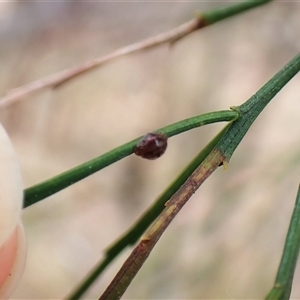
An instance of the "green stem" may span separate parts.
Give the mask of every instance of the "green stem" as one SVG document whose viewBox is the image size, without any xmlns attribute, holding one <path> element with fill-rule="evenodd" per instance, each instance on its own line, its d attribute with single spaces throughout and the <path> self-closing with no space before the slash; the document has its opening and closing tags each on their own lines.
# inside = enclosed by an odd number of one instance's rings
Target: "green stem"
<svg viewBox="0 0 300 300">
<path fill-rule="evenodd" d="M 268 300 L 289 300 L 290 296 L 294 274 L 297 262 L 299 252 L 300 248 L 300 186 L 299 186 L 297 195 L 296 202 L 287 235 L 283 252 L 280 264 L 274 286 L 269 293 L 265 299 Z"/>
<path fill-rule="evenodd" d="M 248 10 L 267 3 L 272 1 L 274 0 L 254 0 L 250 1 L 247 1 L 228 6 L 215 10 L 203 13 L 201 15 L 206 22 L 209 25 L 220 21 L 226 18 L 228 18 L 241 13 Z"/>
<path fill-rule="evenodd" d="M 234 151 L 256 118 L 277 93 L 283 88 L 289 80 L 299 72 L 300 68 L 300 53 L 268 82 L 252 97 L 241 106 L 232 108 L 241 114 L 239 117 L 229 128 L 212 151 L 171 198 L 163 211 L 144 235 L 139 242 L 102 295 L 98 300 L 106 300 L 119 299 L 123 294 L 151 252 L 158 240 L 171 222 L 186 203 L 207 178 L 222 164 L 227 164 Z"/>
<path fill-rule="evenodd" d="M 134 244 L 165 208 L 165 204 L 180 187 L 188 178 L 191 174 L 207 156 L 232 124 L 230 123 L 199 153 L 178 177 L 163 193 L 143 215 L 139 219 L 129 230 L 114 243 L 105 251 L 105 257 L 77 287 L 66 299 L 75 300 L 79 299 L 96 280 L 99 276 L 116 256 L 120 254 L 126 247 Z"/>
<path fill-rule="evenodd" d="M 225 156 L 228 161 L 236 148 L 252 124 L 258 116 L 267 105 L 284 86 L 299 72 L 300 68 L 300 53 L 296 56 L 284 67 L 255 94 L 252 97 L 239 107 L 232 107 L 231 109 L 235 110 L 240 113 L 239 119 L 235 122 L 224 136 L 217 147 L 217 148 L 223 152 Z"/>
<path fill-rule="evenodd" d="M 190 175 L 195 169 L 199 165 L 212 149 L 215 142 L 219 140 L 219 142 L 215 148 L 223 153 L 227 161 L 228 161 L 232 154 L 251 125 L 263 109 L 279 91 L 300 69 L 300 56 L 298 55 L 285 67 L 268 82 L 252 97 L 240 107 L 233 107 L 232 109 L 237 111 L 237 113 L 241 115 L 240 118 L 230 125 L 229 129 L 222 132 L 205 150 L 205 155 L 199 160 L 195 159 L 195 165 L 186 173 L 181 178 L 178 182 L 180 186 L 187 180 Z M 174 190 L 171 186 L 145 215 L 122 237 L 106 251 L 106 256 L 85 280 L 68 299 L 73 300 L 78 299 L 96 279 L 99 275 L 114 258 L 127 246 L 136 242 L 137 239 L 153 221 L 164 208 L 164 204 L 177 189 L 178 191 L 178 185 L 175 181 Z"/>
<path fill-rule="evenodd" d="M 139 137 L 96 158 L 69 170 L 34 186 L 25 189 L 24 202 L 24 208 L 25 208 L 46 198 L 75 183 L 110 165 L 123 158 L 133 153 L 136 145 L 141 137 Z M 158 131 L 164 133 L 170 137 L 194 128 L 217 122 L 230 121 L 238 118 L 238 112 L 232 111 L 219 111 L 205 114 L 183 120 L 157 130 Z"/>
</svg>

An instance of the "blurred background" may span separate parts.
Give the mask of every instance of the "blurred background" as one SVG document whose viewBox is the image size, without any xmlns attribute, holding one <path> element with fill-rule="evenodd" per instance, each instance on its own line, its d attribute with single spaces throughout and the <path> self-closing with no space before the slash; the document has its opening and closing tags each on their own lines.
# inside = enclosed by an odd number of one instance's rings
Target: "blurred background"
<svg viewBox="0 0 300 300">
<path fill-rule="evenodd" d="M 0 119 L 10 136 L 18 154 L 26 188 L 89 160 L 139 136 L 174 122 L 200 114 L 242 104 L 291 59 L 300 51 L 300 2 L 274 2 L 193 33 L 172 46 L 163 46 L 119 59 L 73 80 L 57 89 L 44 91 L 0 111 Z M 280 258 L 299 183 L 300 156 L 299 113 L 300 103 L 300 77 L 298 76 L 287 85 L 258 118 L 232 157 L 227 172 L 220 168 L 206 181 L 175 219 L 126 293 L 123 299 L 255 299 L 264 297 L 273 284 Z M 155 161 L 147 161 L 135 156 L 129 157 L 23 211 L 23 218 L 28 244 L 28 256 L 24 274 L 13 296 L 14 299 L 61 299 L 68 295 L 103 256 L 104 250 L 124 232 L 225 124 L 216 124 L 193 130 L 170 139 L 166 155 Z M 196 11 L 204 11 L 227 5 L 226 1 L 218 2 L 46 2 L 11 2 L 0 2 L 0 96 L 4 96 L 11 89 L 111 52 L 118 48 L 173 28 L 193 18 Z M 126 249 L 86 294 L 85 299 L 98 298 L 132 249 Z M 295 274 L 292 298 L 300 298 L 300 267 Z"/>
</svg>

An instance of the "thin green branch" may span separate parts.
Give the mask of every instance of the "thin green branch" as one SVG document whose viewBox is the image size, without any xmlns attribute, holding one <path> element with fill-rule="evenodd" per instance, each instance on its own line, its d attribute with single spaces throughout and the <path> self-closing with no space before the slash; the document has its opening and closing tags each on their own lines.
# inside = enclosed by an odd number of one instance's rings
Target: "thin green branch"
<svg viewBox="0 0 300 300">
<path fill-rule="evenodd" d="M 69 170 L 34 186 L 25 189 L 24 204 L 24 208 L 25 208 L 46 198 L 75 183 L 110 165 L 133 153 L 136 145 L 141 137 L 139 137 L 96 158 Z M 231 111 L 222 111 L 209 113 L 186 119 L 159 129 L 157 131 L 164 133 L 170 137 L 195 128 L 205 125 L 217 122 L 231 121 L 237 118 L 239 114 L 235 111 Z"/>
<path fill-rule="evenodd" d="M 191 162 L 177 178 L 139 219 L 131 228 L 105 251 L 105 256 L 84 280 L 76 288 L 67 298 L 70 300 L 78 300 L 97 279 L 115 257 L 121 253 L 126 247 L 134 244 L 165 208 L 165 204 L 187 179 L 191 174 L 207 156 L 225 133 L 230 125 L 229 123 Z"/>
<path fill-rule="evenodd" d="M 252 97 L 241 106 L 232 108 L 240 113 L 239 117 L 230 127 L 226 132 L 217 145 L 166 204 L 166 207 L 160 215 L 146 232 L 102 295 L 98 300 L 106 300 L 119 299 L 123 294 L 151 252 L 157 242 L 170 223 L 185 204 L 206 179 L 222 164 L 226 165 L 229 161 L 233 153 L 252 124 L 265 107 L 286 84 L 292 78 L 300 71 L 300 53 L 268 82 Z"/>
<path fill-rule="evenodd" d="M 272 1 L 274 0 L 255 0 L 251 1 L 247 1 L 228 6 L 211 11 L 203 13 L 202 15 L 205 21 L 209 24 L 213 24 L 222 20 L 233 16 L 241 13 L 248 10 L 267 3 Z"/>
<path fill-rule="evenodd" d="M 268 300 L 289 300 L 290 296 L 294 274 L 299 253 L 300 247 L 300 186 L 299 186 L 297 195 L 296 202 L 287 235 L 283 252 L 275 283 L 273 287 L 265 299 Z"/>
<path fill-rule="evenodd" d="M 225 154 L 227 161 L 229 159 L 240 142 L 252 124 L 258 116 L 267 105 L 284 86 L 299 72 L 300 66 L 300 53 L 299 53 L 256 93 L 247 101 L 239 107 L 231 107 L 240 113 L 240 117 L 233 125 L 220 142 L 220 144 L 217 148 Z"/>
</svg>

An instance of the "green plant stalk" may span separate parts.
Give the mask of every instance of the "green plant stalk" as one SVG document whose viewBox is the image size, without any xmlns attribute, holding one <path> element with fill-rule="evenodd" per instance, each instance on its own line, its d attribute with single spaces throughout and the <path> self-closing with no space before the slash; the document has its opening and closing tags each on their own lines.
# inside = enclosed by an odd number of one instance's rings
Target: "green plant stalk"
<svg viewBox="0 0 300 300">
<path fill-rule="evenodd" d="M 286 84 L 290 80 L 300 71 L 300 54 L 299 54 L 291 61 L 269 81 L 254 95 L 240 107 L 232 107 L 241 114 L 238 119 L 234 122 L 211 152 L 166 204 L 166 207 L 160 215 L 146 232 L 138 244 L 134 249 L 112 281 L 99 299 L 100 300 L 106 300 L 119 299 L 123 294 L 149 255 L 162 234 L 184 205 L 208 177 L 222 164 L 226 167 L 233 153 L 254 121 L 266 106 L 274 97 Z"/>
<path fill-rule="evenodd" d="M 274 0 L 251 0 L 253 1 L 248 1 L 242 2 L 211 11 L 206 12 L 199 15 L 204 19 L 206 23 L 210 25 L 220 21 L 224 19 L 228 18 L 241 13 L 248 10 L 267 3 L 272 1 Z"/>
<path fill-rule="evenodd" d="M 228 161 L 236 148 L 252 124 L 258 116 L 267 105 L 284 86 L 299 72 L 300 66 L 300 54 L 298 54 L 256 93 L 247 101 L 239 107 L 231 107 L 231 109 L 238 111 L 240 115 L 239 119 L 235 122 L 221 140 L 217 148 L 224 153 L 225 156 Z"/>
<path fill-rule="evenodd" d="M 281 260 L 277 275 L 274 286 L 268 294 L 265 299 L 268 300 L 286 300 L 290 298 L 290 296 L 294 274 L 299 253 L 300 247 L 300 186 L 299 186 L 297 195 L 296 202 L 289 227 Z"/>
<path fill-rule="evenodd" d="M 132 245 L 137 242 L 137 241 L 145 231 L 153 222 L 165 208 L 165 204 L 187 179 L 191 174 L 207 156 L 219 141 L 228 129 L 231 124 L 230 122 L 204 149 L 200 152 L 174 181 L 139 219 L 135 224 L 105 251 L 105 256 L 84 280 L 76 288 L 66 299 L 72 300 L 76 300 L 80 298 L 97 279 L 110 263 L 115 258 L 128 246 Z"/>
<path fill-rule="evenodd" d="M 142 138 L 139 137 L 96 158 L 69 170 L 34 186 L 25 189 L 24 194 L 24 208 L 25 208 L 46 198 L 75 183 L 114 163 L 119 160 L 133 153 L 137 142 Z M 238 112 L 228 110 L 226 111 L 221 111 L 209 113 L 183 120 L 157 130 L 158 131 L 164 133 L 169 137 L 179 134 L 188 130 L 212 123 L 228 121 L 232 121 L 238 117 Z"/>
</svg>

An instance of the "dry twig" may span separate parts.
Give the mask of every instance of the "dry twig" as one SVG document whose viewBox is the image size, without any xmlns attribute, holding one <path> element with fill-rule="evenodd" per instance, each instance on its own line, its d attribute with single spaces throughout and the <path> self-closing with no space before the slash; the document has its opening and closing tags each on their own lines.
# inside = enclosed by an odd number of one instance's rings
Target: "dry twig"
<svg viewBox="0 0 300 300">
<path fill-rule="evenodd" d="M 37 80 L 14 89 L 10 91 L 0 99 L 0 109 L 21 100 L 30 95 L 39 91 L 49 88 L 55 88 L 84 73 L 102 65 L 119 57 L 140 51 L 147 49 L 166 43 L 173 43 L 196 30 L 206 25 L 203 18 L 197 17 L 169 31 L 127 46 L 121 48 L 107 55 L 86 62 L 78 66 L 73 67 L 51 75 L 47 77 Z"/>
</svg>

